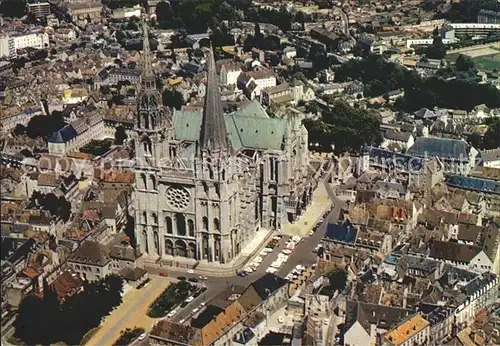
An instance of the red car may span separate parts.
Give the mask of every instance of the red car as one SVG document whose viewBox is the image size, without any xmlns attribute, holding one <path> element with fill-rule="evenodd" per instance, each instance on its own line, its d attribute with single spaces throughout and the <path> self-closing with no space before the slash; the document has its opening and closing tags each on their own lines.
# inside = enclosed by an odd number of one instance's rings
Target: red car
<svg viewBox="0 0 500 346">
<path fill-rule="evenodd" d="M 163 277 L 168 277 L 168 273 L 166 272 L 161 272 L 159 275 Z"/>
</svg>

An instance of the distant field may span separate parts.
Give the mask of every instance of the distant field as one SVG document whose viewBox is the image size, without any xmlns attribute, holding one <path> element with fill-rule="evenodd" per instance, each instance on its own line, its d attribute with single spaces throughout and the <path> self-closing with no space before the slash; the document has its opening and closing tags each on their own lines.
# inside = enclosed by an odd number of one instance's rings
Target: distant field
<svg viewBox="0 0 500 346">
<path fill-rule="evenodd" d="M 449 61 L 455 61 L 457 57 L 461 54 L 471 57 L 474 61 L 477 59 L 492 56 L 497 54 L 500 53 L 500 46 L 498 50 L 496 48 L 498 47 L 492 45 L 492 46 L 488 47 L 476 48 L 471 47 L 470 49 L 465 49 L 459 52 L 453 52 L 450 54 L 446 55 L 445 59 Z"/>
<path fill-rule="evenodd" d="M 494 69 L 500 70 L 500 53 L 496 53 L 496 54 L 478 57 L 471 59 L 473 60 L 475 64 L 477 69 L 480 70 L 487 72 L 491 72 Z"/>
</svg>

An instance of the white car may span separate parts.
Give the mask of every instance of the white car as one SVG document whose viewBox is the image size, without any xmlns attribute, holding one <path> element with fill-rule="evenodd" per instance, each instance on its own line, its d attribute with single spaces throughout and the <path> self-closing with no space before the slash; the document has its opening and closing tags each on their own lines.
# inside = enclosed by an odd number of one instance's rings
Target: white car
<svg viewBox="0 0 500 346">
<path fill-rule="evenodd" d="M 193 315 L 197 313 L 200 309 L 198 306 L 197 308 L 193 309 L 192 313 Z"/>
<path fill-rule="evenodd" d="M 248 267 L 243 270 L 248 273 L 252 273 L 254 270 L 250 267 Z"/>
<path fill-rule="evenodd" d="M 189 274 L 194 274 L 194 270 L 192 269 L 191 269 L 186 272 Z"/>
<path fill-rule="evenodd" d="M 139 341 L 141 341 L 145 339 L 147 335 L 146 333 L 142 333 L 138 338 Z"/>
<path fill-rule="evenodd" d="M 185 321 L 185 319 L 181 319 L 179 322 L 179 324 L 183 324 Z"/>
<path fill-rule="evenodd" d="M 189 303 L 195 299 L 191 296 L 189 297 L 184 301 L 188 303 Z"/>
<path fill-rule="evenodd" d="M 309 236 L 313 236 L 314 234 L 314 230 L 312 230 L 309 232 Z"/>
<path fill-rule="evenodd" d="M 176 313 L 176 310 L 172 310 L 172 312 L 171 310 L 167 316 L 169 318 L 173 317 Z"/>
<path fill-rule="evenodd" d="M 278 319 L 277 319 L 280 324 L 284 323 L 284 317 L 283 316 L 279 316 Z"/>
</svg>

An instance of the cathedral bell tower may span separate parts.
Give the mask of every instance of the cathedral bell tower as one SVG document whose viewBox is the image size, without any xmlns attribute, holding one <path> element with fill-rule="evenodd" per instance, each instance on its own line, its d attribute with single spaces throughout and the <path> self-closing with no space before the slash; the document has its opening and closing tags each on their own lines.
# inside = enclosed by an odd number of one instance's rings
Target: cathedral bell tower
<svg viewBox="0 0 500 346">
<path fill-rule="evenodd" d="M 207 84 L 199 138 L 197 144 L 195 161 L 196 169 L 196 210 L 197 224 L 201 226 L 198 237 L 198 259 L 203 262 L 224 264 L 230 262 L 237 254 L 235 245 L 239 237 L 236 231 L 236 207 L 238 203 L 237 196 L 236 180 L 232 178 L 235 159 L 228 135 L 218 82 L 213 47 L 211 46 L 207 61 L 208 68 L 207 75 Z"/>
<path fill-rule="evenodd" d="M 136 153 L 137 157 L 154 159 L 161 159 L 163 148 L 162 142 L 168 135 L 168 130 L 171 126 L 170 116 L 167 109 L 163 106 L 161 94 L 156 88 L 155 74 L 153 70 L 152 63 L 149 40 L 148 26 L 145 17 L 142 18 L 143 36 L 143 52 L 142 71 L 138 87 L 137 108 L 137 115 L 135 125 L 138 136 L 138 142 L 136 146 Z"/>
</svg>

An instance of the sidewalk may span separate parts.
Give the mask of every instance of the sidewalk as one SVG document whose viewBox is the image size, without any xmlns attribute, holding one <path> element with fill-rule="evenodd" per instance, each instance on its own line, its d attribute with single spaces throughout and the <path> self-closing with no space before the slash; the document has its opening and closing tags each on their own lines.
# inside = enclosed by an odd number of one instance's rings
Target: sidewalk
<svg viewBox="0 0 500 346">
<path fill-rule="evenodd" d="M 255 256 L 261 251 L 261 249 L 269 240 L 273 236 L 275 232 L 267 229 L 262 229 L 257 232 L 252 240 L 241 252 L 236 260 L 227 264 L 218 266 L 211 264 L 200 263 L 194 270 L 195 274 L 200 275 L 223 277 L 230 277 L 236 275 L 236 271 L 241 269 Z M 153 263 L 148 263 L 144 265 L 144 269 L 151 268 L 162 269 L 168 268 L 174 270 L 185 270 L 181 268 L 161 266 Z"/>
<path fill-rule="evenodd" d="M 112 345 L 120 335 L 120 332 L 128 328 L 140 327 L 145 329 L 146 333 L 152 329 L 153 325 L 158 319 L 149 318 L 146 314 L 149 307 L 168 286 L 170 281 L 159 278 L 152 278 L 150 283 L 145 287 L 139 290 L 132 288 L 124 295 L 122 304 L 113 311 L 110 315 L 106 317 L 96 334 L 86 343 L 86 345 L 93 346 Z"/>
<path fill-rule="evenodd" d="M 328 193 L 323 182 L 320 182 L 316 190 L 314 191 L 311 205 L 306 210 L 302 216 L 300 216 L 299 220 L 293 223 L 287 223 L 283 225 L 282 230 L 283 233 L 289 235 L 307 236 L 308 234 L 316 224 L 323 214 L 329 210 L 332 204 L 331 200 L 328 195 Z"/>
</svg>

